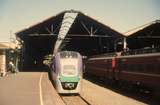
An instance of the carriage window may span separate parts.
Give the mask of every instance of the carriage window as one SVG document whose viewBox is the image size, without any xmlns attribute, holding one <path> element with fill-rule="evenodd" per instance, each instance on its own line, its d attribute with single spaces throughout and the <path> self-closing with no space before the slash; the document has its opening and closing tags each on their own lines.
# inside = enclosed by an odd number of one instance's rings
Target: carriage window
<svg viewBox="0 0 160 105">
<path fill-rule="evenodd" d="M 154 68 L 154 64 L 147 64 L 147 68 L 145 72 L 150 73 L 154 73 L 155 72 Z"/>
<path fill-rule="evenodd" d="M 52 64 L 52 69 L 55 73 L 56 71 L 55 64 L 53 62 Z"/>
<path fill-rule="evenodd" d="M 125 62 L 121 61 L 121 64 L 118 65 L 122 68 L 120 69 L 123 70 L 125 69 Z"/>
<path fill-rule="evenodd" d="M 127 64 L 123 66 L 123 68 L 125 71 L 129 71 L 128 70 L 129 65 Z"/>
<path fill-rule="evenodd" d="M 51 66 L 53 71 L 56 72 L 55 61 L 54 57 L 51 64 Z"/>
<path fill-rule="evenodd" d="M 138 68 L 137 65 L 138 64 L 132 64 L 131 68 L 132 66 L 131 70 L 134 72 L 136 72 Z"/>
<path fill-rule="evenodd" d="M 159 71 L 160 65 L 158 64 L 156 64 L 155 69 L 156 73 L 159 74 L 160 74 L 160 69 Z"/>
<path fill-rule="evenodd" d="M 143 72 L 143 65 L 142 64 L 138 64 L 137 66 L 137 70 L 135 71 L 139 72 Z"/>
<path fill-rule="evenodd" d="M 133 71 L 134 67 L 133 64 L 128 64 L 128 71 L 134 72 Z"/>
</svg>

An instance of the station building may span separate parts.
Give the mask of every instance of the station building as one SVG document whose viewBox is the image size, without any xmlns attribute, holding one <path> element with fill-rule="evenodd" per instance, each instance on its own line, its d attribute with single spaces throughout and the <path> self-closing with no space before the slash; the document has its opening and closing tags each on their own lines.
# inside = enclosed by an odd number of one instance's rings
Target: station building
<svg viewBox="0 0 160 105">
<path fill-rule="evenodd" d="M 0 42 L 0 76 L 5 76 L 6 74 L 9 70 L 9 62 L 13 61 L 11 62 L 14 64 L 16 64 L 17 57 L 16 54 L 17 56 L 16 52 L 15 54 L 16 44 L 8 42 Z"/>
<path fill-rule="evenodd" d="M 118 42 L 122 40 L 123 40 L 124 36 L 120 33 L 108 26 L 91 17 L 86 15 L 83 13 L 79 11 L 72 10 L 68 10 L 60 13 L 47 19 L 28 28 L 22 30 L 16 33 L 17 39 L 21 43 L 22 47 L 20 61 L 20 67 L 22 70 L 41 69 L 46 66 L 43 63 L 45 56 L 55 53 L 54 52 L 58 45 L 58 51 L 68 50 L 73 51 L 77 51 L 81 53 L 81 55 L 86 56 L 90 56 L 103 53 L 108 53 L 113 52 L 121 48 L 118 46 Z"/>
</svg>

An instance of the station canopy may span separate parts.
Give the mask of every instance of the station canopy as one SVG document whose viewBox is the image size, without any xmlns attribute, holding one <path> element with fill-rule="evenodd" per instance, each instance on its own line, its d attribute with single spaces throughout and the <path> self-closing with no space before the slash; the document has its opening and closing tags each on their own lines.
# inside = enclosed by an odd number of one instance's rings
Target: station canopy
<svg viewBox="0 0 160 105">
<path fill-rule="evenodd" d="M 98 21 L 89 16 L 88 16 L 83 13 L 79 11 L 69 10 L 60 13 L 43 21 L 28 28 L 20 31 L 16 33 L 17 38 L 22 44 L 23 61 L 30 63 L 31 61 L 34 62 L 42 62 L 45 55 L 53 54 L 53 52 L 56 41 L 60 40 L 62 39 L 57 36 L 59 35 L 62 24 L 67 24 L 70 22 L 63 22 L 65 13 L 66 14 L 69 13 L 76 13 L 77 15 L 68 31 L 66 31 L 67 33 L 64 39 L 63 39 L 59 49 L 63 51 L 63 50 L 76 51 L 80 52 L 80 54 L 84 56 L 88 56 L 97 54 L 110 52 L 114 52 L 115 44 L 114 46 L 115 40 L 120 39 L 125 36 L 120 33 Z M 66 19 L 68 18 L 72 19 L 74 17 L 69 16 L 65 17 Z"/>
<path fill-rule="evenodd" d="M 139 26 L 140 30 L 132 34 L 127 37 L 127 41 L 129 49 L 138 49 L 153 48 L 160 48 L 160 20 L 156 20 L 156 21 L 151 22 L 145 25 L 145 28 L 144 26 L 140 27 Z"/>
</svg>

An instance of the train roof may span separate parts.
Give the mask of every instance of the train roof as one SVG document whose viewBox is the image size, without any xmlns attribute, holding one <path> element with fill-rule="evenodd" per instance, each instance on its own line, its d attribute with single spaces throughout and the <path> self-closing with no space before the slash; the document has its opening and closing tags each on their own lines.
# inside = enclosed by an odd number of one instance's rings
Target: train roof
<svg viewBox="0 0 160 105">
<path fill-rule="evenodd" d="M 104 60 L 116 58 L 133 58 L 142 57 L 146 57 L 153 56 L 151 57 L 156 56 L 160 56 L 160 52 L 156 52 L 158 53 L 146 53 L 142 54 L 130 55 L 116 56 L 105 56 L 107 55 L 95 56 L 91 57 L 87 60 L 92 60 L 90 61 L 95 60 Z"/>
</svg>

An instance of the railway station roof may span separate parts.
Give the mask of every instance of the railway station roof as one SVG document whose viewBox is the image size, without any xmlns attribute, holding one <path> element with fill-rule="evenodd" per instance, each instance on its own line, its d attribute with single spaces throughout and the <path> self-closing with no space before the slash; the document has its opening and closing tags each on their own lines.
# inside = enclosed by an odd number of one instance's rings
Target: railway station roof
<svg viewBox="0 0 160 105">
<path fill-rule="evenodd" d="M 138 27 L 141 29 L 136 32 L 128 36 L 127 39 L 128 47 L 131 49 L 136 49 L 151 48 L 156 47 L 160 48 L 160 20 L 156 20 L 156 21 L 151 22 L 146 25 L 148 26 L 141 28 L 142 27 Z"/>
<path fill-rule="evenodd" d="M 54 45 L 57 39 L 58 34 L 62 23 L 63 17 L 65 13 L 73 12 L 78 13 L 78 14 L 67 35 L 62 43 L 61 48 L 63 50 L 71 50 L 78 51 L 82 54 L 87 55 L 92 55 L 105 52 L 110 52 L 114 51 L 114 40 L 124 37 L 122 34 L 116 31 L 110 27 L 96 20 L 91 17 L 86 15 L 83 13 L 79 11 L 72 10 L 68 10 L 60 13 L 55 16 L 49 18 L 45 20 L 26 29 L 24 29 L 16 33 L 17 37 L 24 41 L 24 43 L 28 45 L 28 46 L 31 50 L 36 49 L 40 51 L 47 52 L 48 50 L 50 54 L 53 50 Z"/>
</svg>

